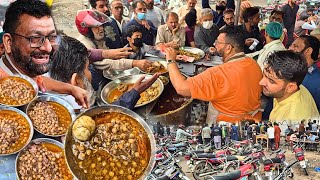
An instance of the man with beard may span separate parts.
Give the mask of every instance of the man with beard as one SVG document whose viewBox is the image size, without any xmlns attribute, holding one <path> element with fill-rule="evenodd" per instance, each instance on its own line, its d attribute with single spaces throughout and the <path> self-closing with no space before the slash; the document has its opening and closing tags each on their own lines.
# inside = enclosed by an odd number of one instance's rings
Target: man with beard
<svg viewBox="0 0 320 180">
<path fill-rule="evenodd" d="M 18 1 L 11 3 L 6 12 L 4 25 L 3 28 L 5 32 L 2 39 L 5 49 L 5 56 L 2 57 L 0 61 L 0 68 L 2 72 L 5 72 L 5 75 L 25 75 L 35 79 L 42 91 L 45 91 L 44 85 L 47 90 L 54 91 L 58 93 L 73 95 L 78 103 L 84 107 L 88 107 L 88 99 L 86 91 L 78 87 L 49 78 L 47 73 L 51 67 L 52 61 L 51 56 L 54 50 L 53 48 L 57 43 L 57 35 L 55 27 L 49 7 L 40 1 L 26 0 L 24 1 Z"/>
<path fill-rule="evenodd" d="M 135 25 L 139 27 L 141 31 L 143 36 L 142 38 L 144 43 L 151 46 L 154 46 L 154 40 L 157 34 L 157 29 L 153 24 L 152 22 L 146 19 L 146 13 L 147 11 L 146 4 L 145 2 L 141 0 L 136 0 L 132 5 L 132 7 L 134 11 L 134 18 L 126 25 L 125 29 L 130 26 L 133 25 Z M 128 42 L 126 41 L 128 40 L 124 39 L 126 43 Z"/>
<path fill-rule="evenodd" d="M 157 28 L 161 25 L 165 23 L 163 14 L 160 8 L 159 8 L 155 6 L 154 5 L 154 0 L 144 0 L 144 1 L 146 4 L 147 10 L 146 15 L 146 19 L 152 22 L 155 27 Z"/>
<path fill-rule="evenodd" d="M 89 65 L 88 52 L 86 47 L 79 41 L 71 37 L 66 36 L 62 36 L 58 49 L 55 53 L 53 57 L 53 65 L 50 71 L 51 77 L 57 80 L 77 86 L 88 91 L 90 95 L 90 104 L 93 104 L 96 98 L 95 93 L 91 85 L 91 73 L 89 70 Z M 133 109 L 140 97 L 140 93 L 141 93 L 145 90 L 157 79 L 158 75 L 154 75 L 153 77 L 143 82 L 142 81 L 143 79 L 138 80 L 134 85 L 132 89 L 121 96 L 120 95 L 119 100 L 111 104 L 119 105 L 125 107 L 129 109 Z M 75 103 L 74 98 L 67 96 L 59 96 L 66 100 L 76 109 L 82 108 Z"/>
<path fill-rule="evenodd" d="M 112 19 L 111 21 L 104 24 L 103 26 L 104 36 L 105 46 L 108 48 L 113 49 L 122 48 L 124 45 L 121 31 L 115 19 Z M 109 17 L 110 17 L 111 13 L 110 15 L 109 1 L 107 0 L 89 0 L 91 7 L 96 10 L 102 13 L 103 13 Z"/>
<path fill-rule="evenodd" d="M 216 5 L 216 10 L 211 10 L 213 11 L 214 19 L 214 23 L 219 27 L 217 28 L 221 28 L 225 24 L 223 18 L 223 12 L 225 11 L 227 2 L 225 1 L 227 0 L 219 0 Z M 211 8 L 209 4 L 209 1 L 207 0 L 202 0 L 202 8 Z"/>
<path fill-rule="evenodd" d="M 257 113 L 260 109 L 261 86 L 258 84 L 262 77 L 262 73 L 260 68 L 257 63 L 253 59 L 246 57 L 243 51 L 244 42 L 243 31 L 240 27 L 234 26 L 230 26 L 223 29 L 215 42 L 215 46 L 218 54 L 222 57 L 224 64 L 209 68 L 205 71 L 193 77 L 186 78 L 181 74 L 175 61 L 176 59 L 176 51 L 172 48 L 167 48 L 166 53 L 166 57 L 168 64 L 168 68 L 170 80 L 178 94 L 200 100 L 209 101 L 213 107 L 213 111 L 208 114 L 207 122 L 210 126 L 216 121 L 237 122 L 243 119 L 253 119 L 258 120 L 262 117 Z"/>
<path fill-rule="evenodd" d="M 299 7 L 296 3 L 296 0 L 288 0 L 288 4 L 284 5 L 281 10 L 284 12 L 284 25 L 287 30 L 288 37 L 288 41 L 286 45 L 286 49 L 287 48 L 291 45 L 294 40 L 293 36 L 296 20 L 296 18 Z"/>
<path fill-rule="evenodd" d="M 262 49 L 264 40 L 261 34 L 259 29 L 258 24 L 260 21 L 260 19 L 259 8 L 255 7 L 251 7 L 249 8 L 248 8 L 244 11 L 243 16 L 244 23 L 242 25 L 238 25 L 244 30 L 245 42 L 244 52 L 247 54 L 248 53 L 250 53 L 261 50 Z"/>
<path fill-rule="evenodd" d="M 191 9 L 195 9 L 197 14 L 197 19 L 198 17 L 197 22 L 198 22 L 201 15 L 201 7 L 200 9 L 197 5 L 196 7 L 197 3 L 197 0 L 187 0 L 187 4 L 182 6 L 182 7 L 179 8 L 177 12 L 179 19 L 179 23 L 182 27 L 186 27 L 185 17 L 187 14 Z"/>
<path fill-rule="evenodd" d="M 319 112 L 312 96 L 308 90 L 301 84 L 303 82 L 304 78 L 308 71 L 307 62 L 305 58 L 299 54 L 295 53 L 292 51 L 277 51 L 268 56 L 265 62 L 265 65 L 263 73 L 263 77 L 259 84 L 263 87 L 264 95 L 274 98 L 274 105 L 269 118 L 271 121 L 282 122 L 280 124 L 286 124 L 282 121 L 286 120 L 289 125 L 291 124 L 295 125 L 299 123 L 303 119 L 309 119 L 314 118 L 319 116 Z M 284 132 L 286 127 L 281 125 L 280 125 L 281 131 Z"/>
<path fill-rule="evenodd" d="M 226 9 L 223 13 L 223 18 L 225 25 L 220 28 L 221 29 L 222 29 L 227 26 L 233 26 L 234 24 L 235 17 L 234 12 L 234 10 L 232 9 Z"/>
<path fill-rule="evenodd" d="M 184 47 L 185 43 L 185 28 L 181 27 L 178 22 L 179 18 L 177 14 L 173 12 L 171 12 L 167 14 L 166 21 L 167 19 L 166 24 L 159 26 L 157 33 L 156 42 L 155 44 L 158 45 L 165 45 L 166 47 L 170 47 L 175 48 Z"/>
<path fill-rule="evenodd" d="M 319 40 L 315 37 L 314 36 L 302 35 L 293 42 L 289 49 L 304 56 L 307 62 L 308 67 L 308 71 L 302 83 L 302 85 L 306 87 L 309 91 L 313 97 L 316 103 L 318 110 L 320 110 L 320 67 L 315 62 L 317 61 L 319 53 L 320 44 Z"/>
</svg>

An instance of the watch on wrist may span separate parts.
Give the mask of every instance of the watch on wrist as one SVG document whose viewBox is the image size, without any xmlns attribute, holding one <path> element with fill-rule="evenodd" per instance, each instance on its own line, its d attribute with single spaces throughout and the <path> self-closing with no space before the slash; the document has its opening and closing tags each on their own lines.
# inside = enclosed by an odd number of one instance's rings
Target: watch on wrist
<svg viewBox="0 0 320 180">
<path fill-rule="evenodd" d="M 167 59 L 167 64 L 175 63 L 175 61 L 170 59 L 168 61 Z"/>
</svg>

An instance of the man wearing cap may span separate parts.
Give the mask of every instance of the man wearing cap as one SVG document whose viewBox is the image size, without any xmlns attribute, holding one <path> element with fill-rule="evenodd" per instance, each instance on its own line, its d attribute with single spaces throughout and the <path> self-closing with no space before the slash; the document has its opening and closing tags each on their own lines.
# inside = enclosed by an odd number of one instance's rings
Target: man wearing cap
<svg viewBox="0 0 320 180">
<path fill-rule="evenodd" d="M 283 29 L 281 24 L 277 22 L 270 22 L 266 27 L 265 40 L 266 38 L 266 45 L 261 50 L 254 53 L 248 54 L 248 56 L 253 57 L 258 57 L 257 60 L 257 61 L 262 71 L 264 67 L 264 62 L 265 60 L 270 54 L 271 53 L 275 51 L 286 50 L 286 49 L 280 40 L 280 36 L 281 37 L 283 33 Z"/>
</svg>

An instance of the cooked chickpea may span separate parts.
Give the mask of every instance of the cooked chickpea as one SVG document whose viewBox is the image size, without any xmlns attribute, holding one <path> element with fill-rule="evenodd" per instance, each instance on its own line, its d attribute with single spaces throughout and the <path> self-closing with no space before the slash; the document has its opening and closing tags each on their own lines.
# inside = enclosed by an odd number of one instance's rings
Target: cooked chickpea
<svg viewBox="0 0 320 180">
<path fill-rule="evenodd" d="M 113 177 L 114 176 L 114 172 L 110 171 L 109 174 L 110 177 Z"/>
</svg>

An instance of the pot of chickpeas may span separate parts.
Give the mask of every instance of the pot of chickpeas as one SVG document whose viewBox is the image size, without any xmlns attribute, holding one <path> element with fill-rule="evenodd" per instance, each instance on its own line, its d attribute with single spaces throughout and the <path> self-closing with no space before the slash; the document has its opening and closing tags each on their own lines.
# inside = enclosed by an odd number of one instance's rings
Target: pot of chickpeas
<svg viewBox="0 0 320 180">
<path fill-rule="evenodd" d="M 81 180 L 100 179 L 110 179 L 114 180 L 121 179 L 135 180 L 140 179 L 144 179 L 151 171 L 154 165 L 155 145 L 155 140 L 152 132 L 148 125 L 139 115 L 128 109 L 119 106 L 111 105 L 95 107 L 86 111 L 79 115 L 69 128 L 66 135 L 65 146 L 64 151 L 67 163 L 71 171 L 76 178 Z"/>
</svg>

